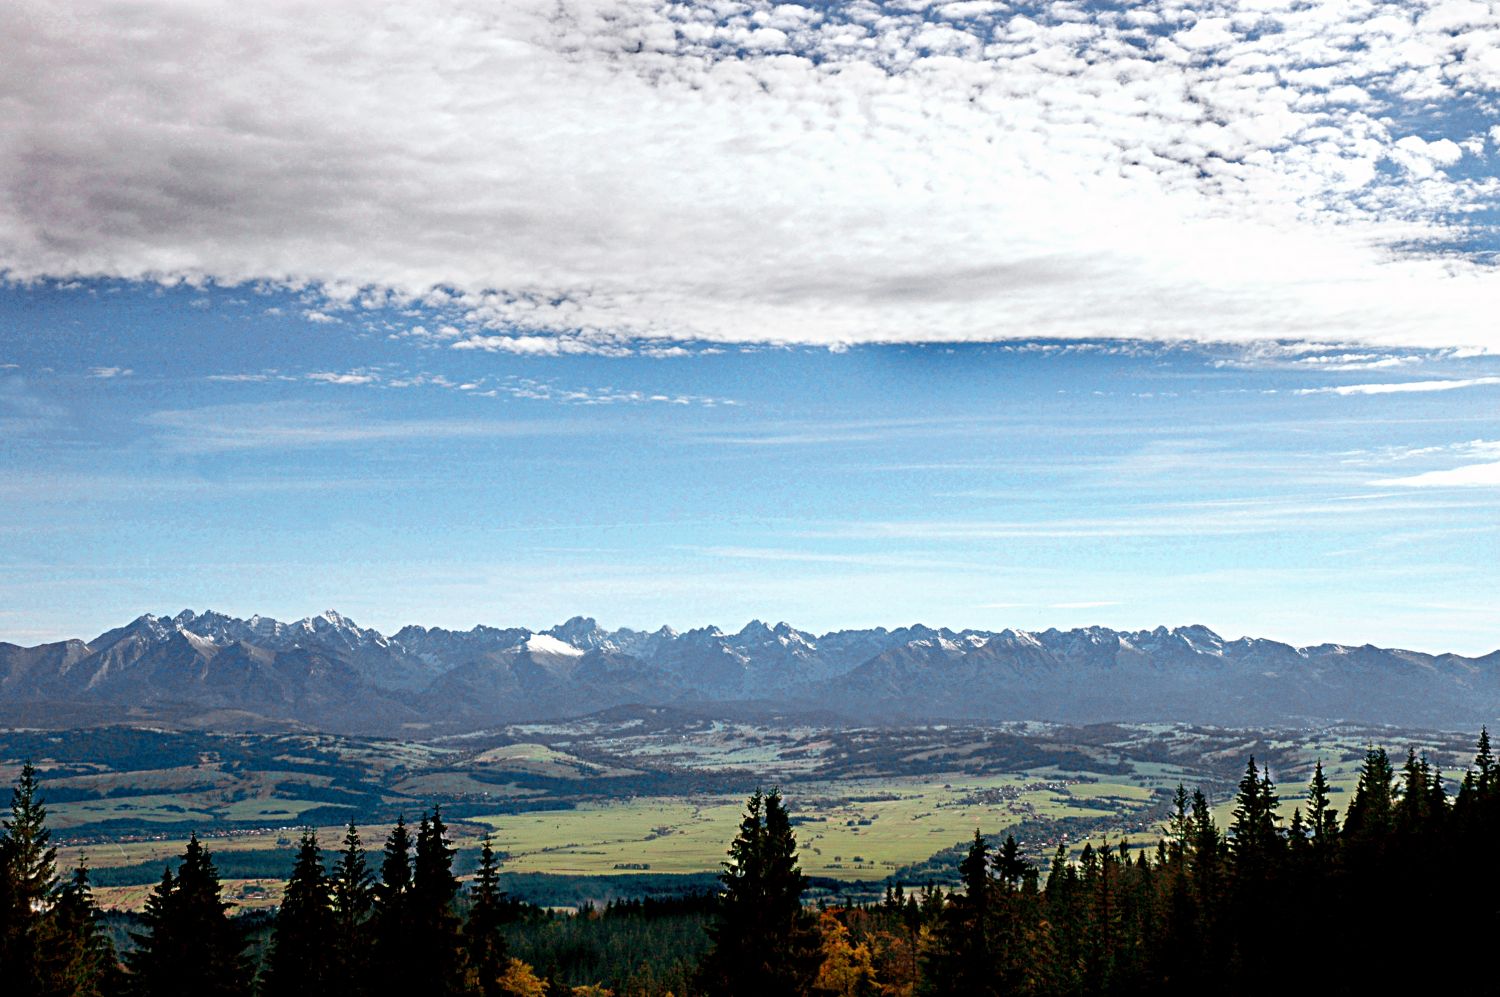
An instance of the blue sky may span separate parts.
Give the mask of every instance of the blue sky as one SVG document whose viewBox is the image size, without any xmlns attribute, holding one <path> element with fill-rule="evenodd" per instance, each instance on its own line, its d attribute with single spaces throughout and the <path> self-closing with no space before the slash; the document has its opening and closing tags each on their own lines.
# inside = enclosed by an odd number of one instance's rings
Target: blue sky
<svg viewBox="0 0 1500 997">
<path fill-rule="evenodd" d="M 977 628 L 1206 623 L 1226 633 L 1479 651 L 1492 646 L 1500 499 L 1491 474 L 1500 457 L 1500 359 L 1441 352 L 1074 342 L 826 347 L 680 346 L 686 356 L 521 356 L 429 347 L 385 330 L 426 321 L 424 315 L 360 310 L 335 323 L 307 321 L 294 294 L 105 284 L 9 290 L 0 299 L 7 336 L 0 395 L 5 430 L 1 632 L 19 642 L 100 631 L 138 613 L 191 607 L 295 617 L 334 607 L 367 625 L 510 623 L 539 627 L 582 612 L 611 625 L 738 626 L 753 617 L 786 619 L 809 629 L 924 622 Z M 1371 386 L 1414 383 L 1441 390 L 1370 394 Z"/>
<path fill-rule="evenodd" d="M 612 625 L 737 626 L 755 616 L 815 629 L 924 621 L 962 627 L 1207 624 L 1225 633 L 1482 652 L 1498 647 L 1500 483 L 1500 236 L 1500 11 L 1476 0 L 1291 0 L 702 2 L 658 0 L 436 0 L 410 8 L 340 0 L 267 6 L 250 19 L 235 4 L 14 0 L 0 11 L 0 638 L 23 642 L 95 633 L 142 612 L 197 608 L 298 617 L 333 607 L 368 625 L 548 624 L 580 612 Z"/>
</svg>

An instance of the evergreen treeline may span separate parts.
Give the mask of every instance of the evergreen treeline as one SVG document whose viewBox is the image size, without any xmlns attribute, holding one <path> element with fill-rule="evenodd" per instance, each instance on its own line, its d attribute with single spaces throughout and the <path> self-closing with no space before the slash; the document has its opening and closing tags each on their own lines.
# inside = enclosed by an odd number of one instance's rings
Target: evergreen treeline
<svg viewBox="0 0 1500 997">
<path fill-rule="evenodd" d="M 977 831 L 960 866 L 960 890 L 890 888 L 883 903 L 817 911 L 806 907 L 792 824 L 779 793 L 753 794 L 728 853 L 717 898 L 622 904 L 561 915 L 515 905 L 500 889 L 497 857 L 486 839 L 477 876 L 461 890 L 441 810 L 435 807 L 414 830 L 398 820 L 378 855 L 368 855 L 352 823 L 335 855 L 325 856 L 314 832 L 305 832 L 259 968 L 248 954 L 246 931 L 228 914 L 212 858 L 195 836 L 154 890 L 123 960 L 108 939 L 83 866 L 60 881 L 34 769 L 23 768 L 0 839 L 0 990 L 8 997 L 311 997 L 617 995 L 621 997 L 867 997 L 1304 992 L 1326 994 L 1429 992 L 1467 984 L 1482 993 L 1497 988 L 1484 942 L 1500 925 L 1500 766 L 1483 731 L 1474 764 L 1450 799 L 1441 774 L 1413 751 L 1398 768 L 1382 748 L 1368 750 L 1347 813 L 1337 813 L 1320 763 L 1313 772 L 1305 806 L 1283 821 L 1271 775 L 1248 761 L 1227 829 L 1217 827 L 1205 796 L 1179 787 L 1164 835 L 1152 848 L 1088 844 L 1076 858 L 1061 847 L 1043 877 L 1010 836 L 996 848 Z"/>
</svg>

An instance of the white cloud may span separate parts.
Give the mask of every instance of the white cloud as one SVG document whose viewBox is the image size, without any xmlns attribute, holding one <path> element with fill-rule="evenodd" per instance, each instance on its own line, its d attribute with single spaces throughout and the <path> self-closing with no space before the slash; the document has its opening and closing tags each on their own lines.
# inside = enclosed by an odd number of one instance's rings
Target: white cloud
<svg viewBox="0 0 1500 997">
<path fill-rule="evenodd" d="M 1431 471 L 1409 476 L 1378 480 L 1374 484 L 1410 487 L 1500 487 L 1500 461 L 1466 465 L 1448 469 Z"/>
<path fill-rule="evenodd" d="M 89 377 L 99 379 L 111 379 L 133 375 L 132 369 L 115 366 L 96 366 L 89 369 Z"/>
<path fill-rule="evenodd" d="M 345 373 L 331 372 L 312 372 L 305 375 L 308 380 L 337 385 L 365 385 L 378 382 L 380 378 L 377 374 L 365 372 L 349 372 Z"/>
<path fill-rule="evenodd" d="M 1417 136 L 1408 136 L 1394 142 L 1391 157 L 1403 165 L 1416 176 L 1426 178 L 1434 176 L 1439 168 L 1454 165 L 1462 158 L 1463 150 L 1458 144 L 1446 138 L 1428 142 Z"/>
<path fill-rule="evenodd" d="M 19 280 L 41 276 L 283 282 L 311 293 L 305 320 L 331 324 L 340 309 L 438 297 L 467 316 L 453 347 L 531 354 L 618 351 L 623 337 L 827 343 L 1056 337 L 1247 340 L 1274 337 L 1500 349 L 1490 316 L 1500 275 L 1454 254 L 1413 254 L 1408 247 L 1452 241 L 1467 210 L 1500 194 L 1494 175 L 1449 174 L 1465 153 L 1439 123 L 1394 136 L 1391 124 L 1427 107 L 1483 112 L 1478 96 L 1500 91 L 1500 35 L 1480 5 L 1330 4 L 1210 3 L 1191 16 L 1174 0 L 1143 3 L 1121 18 L 1066 0 L 1021 14 L 998 4 L 857 3 L 813 7 L 622 0 L 437 0 L 418 9 L 340 1 L 263 6 L 251 19 L 226 2 L 115 4 L 13 0 L 0 19 L 0 270 Z"/>
<path fill-rule="evenodd" d="M 509 353 L 521 355 L 551 356 L 588 354 L 605 355 L 625 355 L 632 351 L 626 346 L 619 343 L 572 336 L 524 335 L 472 335 L 452 343 L 453 349 Z"/>
<path fill-rule="evenodd" d="M 1330 371 L 1350 371 L 1391 369 L 1420 364 L 1425 360 L 1422 356 L 1408 354 L 1404 355 L 1361 353 L 1341 353 L 1343 354 L 1306 356 L 1298 358 L 1294 361 L 1296 365 L 1313 367 Z"/>
<path fill-rule="evenodd" d="M 1344 395 L 1368 395 L 1402 393 L 1416 393 L 1462 389 L 1474 387 L 1500 385 L 1500 376 L 1485 376 L 1475 378 L 1430 380 L 1401 382 L 1354 384 L 1303 389 L 1298 389 L 1295 393 L 1301 395 L 1325 394 Z"/>
</svg>

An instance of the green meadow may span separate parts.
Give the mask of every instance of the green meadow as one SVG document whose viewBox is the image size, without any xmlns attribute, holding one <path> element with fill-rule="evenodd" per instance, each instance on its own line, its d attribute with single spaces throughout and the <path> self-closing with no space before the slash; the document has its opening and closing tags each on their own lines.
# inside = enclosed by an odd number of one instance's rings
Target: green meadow
<svg viewBox="0 0 1500 997">
<path fill-rule="evenodd" d="M 819 879 L 877 886 L 892 877 L 917 881 L 952 878 L 952 849 L 978 831 L 995 838 L 1012 832 L 1035 859 L 1046 861 L 1061 843 L 1076 851 L 1087 841 L 1154 846 L 1177 784 L 1205 790 L 1222 826 L 1247 755 L 1255 755 L 1279 783 L 1285 820 L 1299 802 L 1313 763 L 1322 760 L 1339 804 L 1352 789 L 1365 744 L 1407 742 L 1457 777 L 1471 750 L 1468 735 L 1347 728 L 1253 731 L 1175 725 L 946 725 L 845 729 L 804 724 L 657 716 L 525 725 L 433 742 L 302 733 L 223 735 L 160 731 L 0 732 L 0 778 L 29 758 L 39 766 L 63 862 L 87 858 L 109 903 L 134 907 L 192 831 L 205 838 L 223 866 L 232 901 L 250 907 L 275 903 L 293 839 L 303 825 L 318 828 L 326 847 L 335 848 L 349 820 L 360 825 L 367 848 L 375 852 L 397 817 L 414 820 L 434 803 L 441 804 L 461 854 L 471 854 L 488 833 L 511 876 L 636 880 L 716 872 L 737 826 L 744 797 L 756 788 L 780 787 L 796 825 L 803 869 Z"/>
</svg>

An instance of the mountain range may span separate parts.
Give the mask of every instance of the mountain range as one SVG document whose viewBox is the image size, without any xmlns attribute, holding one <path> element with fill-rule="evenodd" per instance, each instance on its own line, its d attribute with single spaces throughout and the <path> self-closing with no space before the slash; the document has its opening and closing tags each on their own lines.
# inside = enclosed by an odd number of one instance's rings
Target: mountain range
<svg viewBox="0 0 1500 997">
<path fill-rule="evenodd" d="M 1182 721 L 1235 725 L 1307 720 L 1345 720 L 1415 726 L 1468 727 L 1500 716 L 1500 651 L 1477 657 L 1333 644 L 1299 647 L 1255 637 L 1227 641 L 1202 625 L 1123 632 L 1104 628 L 984 631 L 910 626 L 815 633 L 755 621 L 733 634 L 711 626 L 687 631 L 605 630 L 582 616 L 542 631 L 478 626 L 465 632 L 409 625 L 388 637 L 331 611 L 295 622 L 185 610 L 173 617 L 146 615 L 97 637 L 24 647 L 0 642 L 0 723 L 44 727 L 123 721 L 226 727 L 292 724 L 334 731 L 450 733 L 510 722 L 561 719 L 628 705 L 666 705 L 820 713 L 854 722 L 935 720 Z"/>
</svg>

